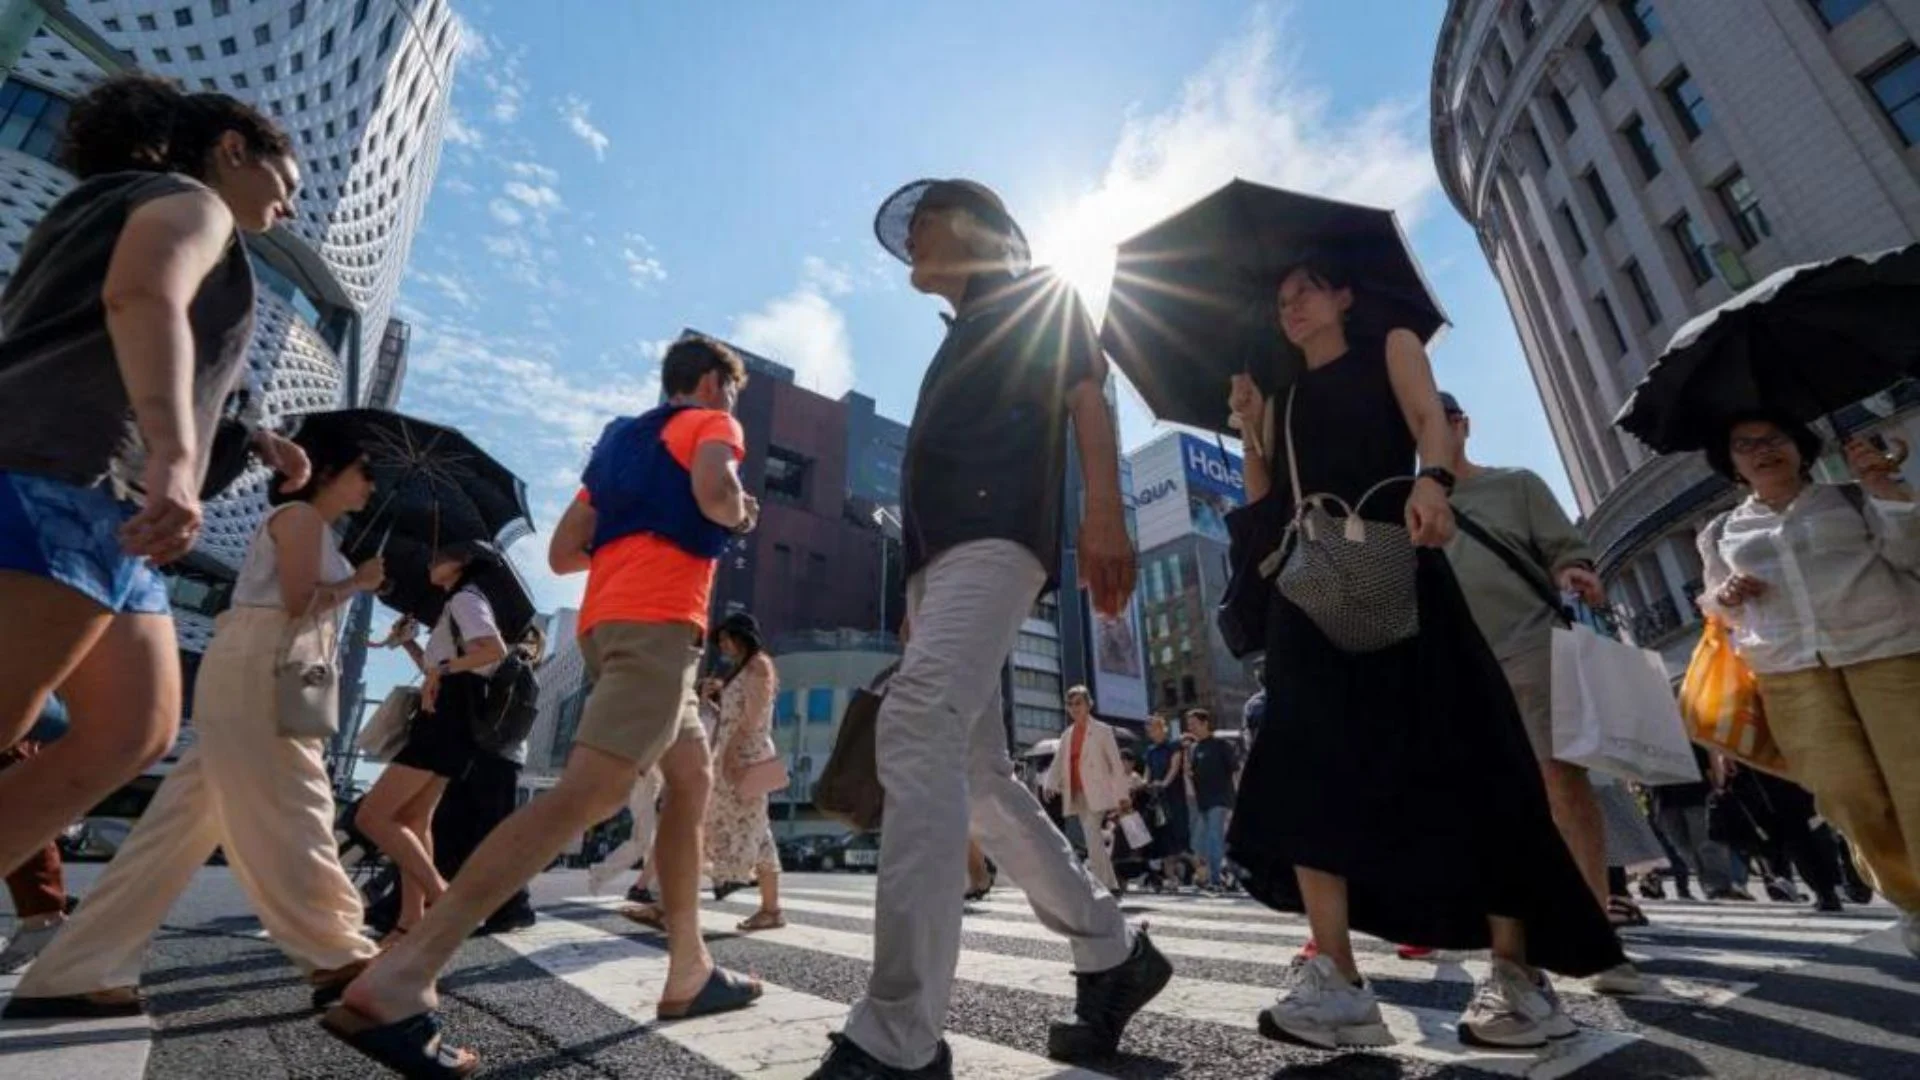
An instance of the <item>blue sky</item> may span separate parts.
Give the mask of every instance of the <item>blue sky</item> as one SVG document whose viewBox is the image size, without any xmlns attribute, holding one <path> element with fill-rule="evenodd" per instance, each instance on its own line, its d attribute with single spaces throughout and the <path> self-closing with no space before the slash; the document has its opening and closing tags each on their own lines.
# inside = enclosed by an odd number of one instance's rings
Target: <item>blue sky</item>
<svg viewBox="0 0 1920 1080">
<path fill-rule="evenodd" d="M 1428 83 L 1441 0 L 1303 0 L 1290 4 L 1074 2 L 907 5 L 881 2 L 661 4 L 561 0 L 464 5 L 471 45 L 455 81 L 454 120 L 402 294 L 402 315 L 415 322 L 414 354 L 401 408 L 464 426 L 529 481 L 540 535 L 514 549 L 545 608 L 576 600 L 580 584 L 544 572 L 544 531 L 565 503 L 589 445 L 608 416 L 652 404 L 657 351 L 685 325 L 728 337 L 797 368 L 803 383 L 834 395 L 854 385 L 904 421 L 942 329 L 936 303 L 905 288 L 903 271 L 873 243 L 870 221 L 879 199 L 912 177 L 966 175 L 994 185 L 1026 227 L 1042 260 L 1060 263 L 1098 305 L 1111 244 L 1237 176 L 1397 208 L 1455 325 L 1433 355 L 1440 380 L 1476 414 L 1479 459 L 1534 468 L 1572 502 L 1506 308 L 1471 233 L 1440 192 L 1428 148 Z M 1123 442 L 1134 447 L 1156 434 L 1149 416 L 1123 391 Z"/>
</svg>

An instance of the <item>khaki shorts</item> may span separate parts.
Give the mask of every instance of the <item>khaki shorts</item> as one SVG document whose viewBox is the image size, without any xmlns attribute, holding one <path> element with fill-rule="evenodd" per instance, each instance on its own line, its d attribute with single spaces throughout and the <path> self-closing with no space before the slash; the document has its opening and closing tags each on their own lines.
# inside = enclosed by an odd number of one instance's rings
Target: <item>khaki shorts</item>
<svg viewBox="0 0 1920 1080">
<path fill-rule="evenodd" d="M 1552 648 L 1538 648 L 1501 661 L 1502 666 L 1513 692 L 1527 736 L 1537 761 L 1551 761 L 1553 754 L 1553 722 L 1551 696 L 1552 674 Z"/>
<path fill-rule="evenodd" d="M 686 623 L 607 622 L 594 626 L 580 642 L 591 687 L 574 741 L 639 764 L 643 770 L 653 767 L 679 737 L 704 738 L 694 686 L 701 654 L 699 630 Z"/>
</svg>

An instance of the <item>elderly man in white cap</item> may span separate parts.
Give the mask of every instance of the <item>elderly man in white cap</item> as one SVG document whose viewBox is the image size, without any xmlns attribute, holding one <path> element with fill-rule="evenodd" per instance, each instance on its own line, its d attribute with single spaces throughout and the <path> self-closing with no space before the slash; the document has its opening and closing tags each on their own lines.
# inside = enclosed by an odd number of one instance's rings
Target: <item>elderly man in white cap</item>
<svg viewBox="0 0 1920 1080">
<path fill-rule="evenodd" d="M 886 794 L 871 981 L 813 1080 L 915 1080 L 953 1076 L 952 1055 L 942 1037 L 960 945 L 963 881 L 970 826 L 988 855 L 1024 888 L 1038 918 L 1072 945 L 1078 985 L 1075 1015 L 1052 1025 L 1047 1053 L 1063 1061 L 1112 1055 L 1127 1022 L 1167 984 L 1172 968 L 1145 937 L 1128 926 L 1113 895 L 1090 878 L 1030 791 L 1015 778 L 1004 735 L 999 676 L 1025 617 L 1040 593 L 1059 585 L 1068 422 L 1074 430 L 1085 480 L 1085 508 L 1076 544 L 1079 574 L 1099 612 L 1118 614 L 1132 593 L 1136 562 L 1122 514 L 1115 427 L 1103 393 L 1107 370 L 1093 327 L 1074 292 L 1052 273 L 1030 269 L 1026 239 L 996 195 L 973 181 L 922 181 L 907 185 L 884 202 L 875 225 L 881 244 L 911 266 L 912 285 L 952 305 L 946 338 L 927 369 L 907 441 L 902 495 L 908 614 L 914 631 L 877 722 L 878 769 Z"/>
</svg>

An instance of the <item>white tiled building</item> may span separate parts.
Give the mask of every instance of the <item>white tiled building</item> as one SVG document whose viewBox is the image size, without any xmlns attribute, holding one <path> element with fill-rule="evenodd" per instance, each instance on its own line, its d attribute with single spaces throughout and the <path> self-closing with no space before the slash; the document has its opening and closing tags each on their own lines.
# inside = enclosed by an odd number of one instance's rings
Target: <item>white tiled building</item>
<svg viewBox="0 0 1920 1080">
<path fill-rule="evenodd" d="M 1784 265 L 1912 243 L 1920 228 L 1920 0 L 1451 0 L 1440 33 L 1432 81 L 1432 143 L 1444 188 L 1477 233 L 1506 297 L 1610 590 L 1638 640 L 1683 658 L 1697 617 L 1691 601 L 1701 578 L 1693 534 L 1732 494 L 1695 455 L 1657 458 L 1610 422 L 1654 358 L 1684 321 Z M 1915 396 L 1905 393 L 1875 407 L 1912 427 Z"/>
<path fill-rule="evenodd" d="M 273 419 L 346 404 L 351 372 L 372 371 L 438 162 L 461 30 L 447 0 L 69 0 L 64 13 L 121 54 L 119 64 L 178 79 L 189 91 L 218 90 L 258 105 L 289 131 L 305 171 L 295 219 L 252 245 L 260 286 L 250 377 Z M 103 72 L 54 18 L 34 35 L 0 91 L 0 282 L 11 271 L 22 240 L 72 180 L 48 161 L 67 105 Z M 180 576 L 175 598 L 183 648 L 204 648 L 211 621 L 195 608 L 214 609 L 263 512 L 266 475 L 256 467 L 230 494 L 208 505 L 206 532 L 192 570 Z M 363 376 L 356 390 L 364 399 L 369 387 Z"/>
</svg>

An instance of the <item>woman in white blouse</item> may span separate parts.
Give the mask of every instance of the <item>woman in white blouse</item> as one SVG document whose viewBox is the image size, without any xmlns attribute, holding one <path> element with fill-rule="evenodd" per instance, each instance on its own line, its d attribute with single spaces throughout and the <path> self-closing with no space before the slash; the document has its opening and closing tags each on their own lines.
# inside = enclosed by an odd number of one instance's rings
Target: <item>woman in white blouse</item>
<svg viewBox="0 0 1920 1080">
<path fill-rule="evenodd" d="M 1062 816 L 1079 820 L 1088 852 L 1088 866 L 1094 877 L 1110 890 L 1118 891 L 1118 883 L 1105 840 L 1104 823 L 1107 814 L 1117 810 L 1123 813 L 1131 807 L 1131 772 L 1123 762 L 1112 727 L 1092 718 L 1093 706 L 1090 691 L 1082 685 L 1069 688 L 1064 698 L 1071 722 L 1059 739 L 1059 745 L 1042 789 L 1062 795 Z"/>
<path fill-rule="evenodd" d="M 1770 727 L 1798 782 L 1814 793 L 1822 814 L 1846 833 L 1883 894 L 1904 912 L 1906 945 L 1920 956 L 1920 510 L 1913 490 L 1899 479 L 1897 459 L 1866 440 L 1850 440 L 1843 449 L 1858 488 L 1818 484 L 1809 478 L 1820 440 L 1800 424 L 1757 416 L 1732 423 L 1725 441 L 1708 449 L 1714 467 L 1751 489 L 1747 499 L 1704 529 L 1699 540 L 1706 573 L 1701 608 L 1729 625 L 1736 651 L 1755 673 Z"/>
</svg>

